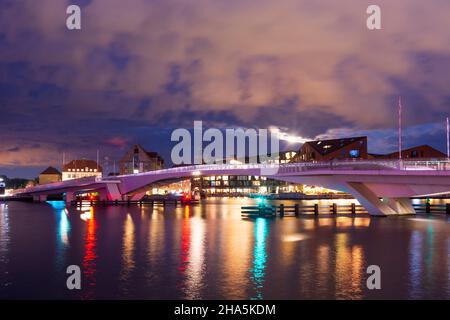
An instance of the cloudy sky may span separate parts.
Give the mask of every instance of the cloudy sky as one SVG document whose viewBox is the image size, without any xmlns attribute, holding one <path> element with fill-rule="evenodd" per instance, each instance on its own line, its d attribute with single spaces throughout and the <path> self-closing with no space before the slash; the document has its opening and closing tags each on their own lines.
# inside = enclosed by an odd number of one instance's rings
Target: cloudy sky
<svg viewBox="0 0 450 320">
<path fill-rule="evenodd" d="M 117 0 L 0 0 L 0 172 L 10 176 L 33 177 L 48 165 L 60 166 L 64 151 L 67 158 L 95 158 L 97 148 L 103 157 L 119 160 L 131 143 L 140 143 L 149 149 L 159 151 L 168 161 L 171 147 L 170 134 L 175 127 L 191 128 L 194 120 L 203 120 L 205 126 L 222 128 L 239 127 L 266 128 L 274 125 L 288 134 L 307 139 L 365 134 L 369 136 L 369 151 L 382 153 L 396 150 L 396 107 L 399 94 L 404 100 L 405 146 L 426 143 L 445 151 L 445 121 L 450 105 L 450 2 L 446 0 L 378 0 L 369 2 L 360 0 Z M 82 9 L 82 31 L 69 31 L 66 27 L 66 9 L 69 4 L 78 4 Z M 366 7 L 374 2 L 382 8 L 382 30 L 370 31 L 366 28 Z M 284 148 L 298 148 L 298 144 L 286 144 Z"/>
</svg>

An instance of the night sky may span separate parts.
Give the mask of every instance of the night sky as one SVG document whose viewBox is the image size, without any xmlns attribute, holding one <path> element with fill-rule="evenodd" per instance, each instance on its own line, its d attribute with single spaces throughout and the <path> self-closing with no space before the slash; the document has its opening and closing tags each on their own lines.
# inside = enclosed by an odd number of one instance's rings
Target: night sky
<svg viewBox="0 0 450 320">
<path fill-rule="evenodd" d="M 274 125 L 297 140 L 358 135 L 369 135 L 369 151 L 378 153 L 396 151 L 397 98 L 401 95 L 404 103 L 405 147 L 427 143 L 445 152 L 445 121 L 450 105 L 450 0 L 398 0 L 394 1 L 328 0 L 86 0 L 0 0 L 0 173 L 10 176 L 32 178 L 49 165 L 61 166 L 63 151 L 67 160 L 78 158 L 95 158 L 98 148 L 102 159 L 119 160 L 132 143 L 139 143 L 150 150 L 159 152 L 170 163 L 171 131 L 177 127 L 192 128 L 194 120 L 204 120 L 204 126 L 222 128 L 266 128 Z M 82 7 L 82 31 L 69 31 L 66 27 L 66 8 L 70 3 Z M 366 9 L 369 4 L 379 4 L 382 10 L 382 30 L 370 31 L 366 28 Z M 298 149 L 299 143 L 285 143 L 283 148 Z"/>
</svg>

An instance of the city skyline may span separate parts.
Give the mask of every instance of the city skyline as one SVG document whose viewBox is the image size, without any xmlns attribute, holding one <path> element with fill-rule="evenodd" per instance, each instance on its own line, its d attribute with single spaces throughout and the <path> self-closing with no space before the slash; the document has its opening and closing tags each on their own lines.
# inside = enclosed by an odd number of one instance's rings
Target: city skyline
<svg viewBox="0 0 450 320">
<path fill-rule="evenodd" d="M 256 128 L 279 127 L 284 133 L 307 139 L 368 135 L 369 151 L 376 153 L 394 152 L 397 147 L 396 109 L 398 96 L 402 95 L 404 106 L 404 147 L 428 144 L 445 152 L 445 119 L 450 101 L 445 77 L 450 67 L 450 57 L 446 16 L 418 1 L 401 1 L 384 7 L 382 30 L 370 31 L 365 27 L 365 5 L 354 1 L 312 3 L 308 1 L 198 1 L 191 3 L 176 1 L 135 1 L 131 7 L 120 1 L 69 1 L 82 8 L 82 30 L 70 31 L 65 27 L 67 1 L 40 1 L 38 5 L 30 1 L 1 1 L 0 6 L 0 109 L 1 113 L 0 172 L 11 176 L 33 178 L 44 166 L 61 164 L 63 152 L 68 158 L 95 158 L 97 148 L 101 154 L 117 160 L 130 145 L 138 143 L 170 160 L 170 133 L 178 127 L 191 128 L 193 120 L 202 120 L 207 126 L 220 128 L 235 127 Z M 450 4 L 436 0 L 443 12 Z M 285 144 L 284 149 L 298 148 L 301 144 Z M 387 1 L 378 1 L 382 9 Z"/>
</svg>

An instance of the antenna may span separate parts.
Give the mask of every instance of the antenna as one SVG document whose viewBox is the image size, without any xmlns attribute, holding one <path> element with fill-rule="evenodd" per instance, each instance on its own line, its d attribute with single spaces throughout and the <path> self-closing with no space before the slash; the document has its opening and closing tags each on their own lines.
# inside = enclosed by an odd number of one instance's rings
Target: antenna
<svg viewBox="0 0 450 320">
<path fill-rule="evenodd" d="M 450 132 L 449 121 L 449 117 L 447 117 L 446 120 L 446 124 L 447 140 L 447 159 L 450 160 Z"/>
<path fill-rule="evenodd" d="M 402 103 L 401 96 L 399 96 L 398 105 L 398 140 L 399 156 L 399 160 L 403 159 L 402 158 Z"/>
<path fill-rule="evenodd" d="M 96 160 L 97 164 L 97 173 L 99 170 L 99 151 L 97 148 L 97 162 Z"/>
</svg>

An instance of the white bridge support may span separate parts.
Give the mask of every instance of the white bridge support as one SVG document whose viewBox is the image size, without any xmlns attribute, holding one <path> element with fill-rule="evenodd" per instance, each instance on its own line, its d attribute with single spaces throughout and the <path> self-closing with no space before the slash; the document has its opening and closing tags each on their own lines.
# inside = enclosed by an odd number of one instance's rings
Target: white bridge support
<svg viewBox="0 0 450 320">
<path fill-rule="evenodd" d="M 415 211 L 411 203 L 410 199 L 406 197 L 402 198 L 385 198 L 382 200 L 368 187 L 362 183 L 358 182 L 348 182 L 348 188 L 350 192 L 368 212 L 370 215 L 375 216 L 400 215 L 407 214 L 415 214 Z"/>
<path fill-rule="evenodd" d="M 102 198 L 102 193 L 100 193 L 101 200 L 109 200 L 109 201 L 122 200 L 122 195 L 116 183 L 110 183 L 106 184 L 106 190 L 105 188 L 106 199 L 104 194 Z"/>
<path fill-rule="evenodd" d="M 132 194 L 131 193 L 128 197 L 129 200 L 134 201 L 139 201 L 143 199 L 146 194 L 146 191 L 139 191 L 141 192 L 136 192 Z"/>
<path fill-rule="evenodd" d="M 402 197 L 404 198 L 384 198 L 383 201 L 385 201 L 397 214 L 401 215 L 416 214 L 415 210 L 412 205 L 411 199 L 407 197 Z"/>
<path fill-rule="evenodd" d="M 75 200 L 76 198 L 75 194 L 72 192 L 66 192 L 64 195 L 64 201 L 67 203 L 69 203 Z"/>
</svg>

